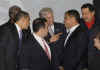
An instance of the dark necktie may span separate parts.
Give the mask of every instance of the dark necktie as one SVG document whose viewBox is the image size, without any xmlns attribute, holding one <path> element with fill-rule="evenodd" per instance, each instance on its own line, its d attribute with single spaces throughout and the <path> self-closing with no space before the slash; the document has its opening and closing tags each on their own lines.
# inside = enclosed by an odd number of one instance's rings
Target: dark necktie
<svg viewBox="0 0 100 70">
<path fill-rule="evenodd" d="M 21 52 L 22 44 L 22 31 L 20 29 L 19 34 L 19 42 L 17 54 L 17 65 L 16 66 L 17 70 L 19 70 L 19 57 Z"/>
<path fill-rule="evenodd" d="M 20 54 L 22 45 L 22 31 L 20 29 L 19 36 L 19 41 L 18 52 L 18 56 Z"/>
</svg>

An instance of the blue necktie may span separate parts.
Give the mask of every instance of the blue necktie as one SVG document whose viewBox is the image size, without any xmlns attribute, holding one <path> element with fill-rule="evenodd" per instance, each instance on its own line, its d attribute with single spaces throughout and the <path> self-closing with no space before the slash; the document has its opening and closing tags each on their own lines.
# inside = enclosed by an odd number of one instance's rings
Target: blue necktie
<svg viewBox="0 0 100 70">
<path fill-rule="evenodd" d="M 20 54 L 22 45 L 22 31 L 20 29 L 19 36 L 19 41 L 18 52 L 18 56 Z"/>
</svg>

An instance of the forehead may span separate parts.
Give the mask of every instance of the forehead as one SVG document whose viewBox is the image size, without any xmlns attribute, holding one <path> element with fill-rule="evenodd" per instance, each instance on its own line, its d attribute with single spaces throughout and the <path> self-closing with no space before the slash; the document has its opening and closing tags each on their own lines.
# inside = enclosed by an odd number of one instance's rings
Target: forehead
<svg viewBox="0 0 100 70">
<path fill-rule="evenodd" d="M 46 16 L 52 16 L 54 14 L 50 12 L 46 12 L 45 15 Z"/>
<path fill-rule="evenodd" d="M 88 9 L 90 8 L 82 8 L 82 12 L 92 12 Z"/>
<path fill-rule="evenodd" d="M 54 13 L 47 11 L 44 12 L 43 11 L 41 16 L 45 18 L 52 17 L 54 15 L 52 14 Z"/>
<path fill-rule="evenodd" d="M 74 16 L 73 15 L 69 15 L 68 13 L 64 15 L 66 16 L 64 17 L 65 19 L 68 18 L 74 18 Z"/>
<path fill-rule="evenodd" d="M 23 19 L 28 20 L 30 20 L 30 17 L 28 16 L 24 16 Z"/>
</svg>

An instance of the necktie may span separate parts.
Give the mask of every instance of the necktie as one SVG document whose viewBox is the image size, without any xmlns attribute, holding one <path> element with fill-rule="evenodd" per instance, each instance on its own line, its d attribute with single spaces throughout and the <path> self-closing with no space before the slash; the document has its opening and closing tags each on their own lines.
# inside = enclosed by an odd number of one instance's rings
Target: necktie
<svg viewBox="0 0 100 70">
<path fill-rule="evenodd" d="M 19 56 L 21 51 L 22 43 L 22 30 L 20 30 L 19 33 L 19 42 L 17 54 L 17 65 L 16 66 L 17 70 L 19 70 Z"/>
<path fill-rule="evenodd" d="M 22 30 L 20 30 L 19 33 L 19 42 L 18 51 L 18 55 L 19 55 L 21 50 L 22 44 Z"/>
<path fill-rule="evenodd" d="M 67 32 L 67 36 L 65 40 L 64 46 L 65 46 L 67 42 L 70 35 L 70 32 Z"/>
<path fill-rule="evenodd" d="M 22 30 L 20 30 L 19 33 L 19 39 L 22 40 Z"/>
<path fill-rule="evenodd" d="M 47 55 L 49 59 L 50 61 L 51 59 L 51 57 L 47 46 L 45 41 L 43 40 L 42 39 L 45 49 L 44 50 Z"/>
</svg>

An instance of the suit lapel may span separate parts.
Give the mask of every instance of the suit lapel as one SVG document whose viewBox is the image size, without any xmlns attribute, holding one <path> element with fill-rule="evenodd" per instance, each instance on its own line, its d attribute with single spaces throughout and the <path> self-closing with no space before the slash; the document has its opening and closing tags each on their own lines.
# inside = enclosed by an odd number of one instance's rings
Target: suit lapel
<svg viewBox="0 0 100 70">
<path fill-rule="evenodd" d="M 70 43 L 71 43 L 72 38 L 78 34 L 76 33 L 80 30 L 80 26 L 76 28 L 74 32 L 71 33 L 70 37 L 69 37 L 67 42 L 66 45 Z"/>
<path fill-rule="evenodd" d="M 57 23 L 54 23 L 54 34 L 58 34 L 56 33 L 60 30 L 57 29 Z"/>
<path fill-rule="evenodd" d="M 61 32 L 60 26 L 61 28 L 60 23 L 54 23 L 54 34 L 56 34 L 60 32 Z"/>
<path fill-rule="evenodd" d="M 78 31 L 79 33 L 80 27 L 79 25 L 75 30 L 76 31 L 72 32 L 72 34 L 70 36 L 71 38 L 75 36 L 77 33 Z"/>
<path fill-rule="evenodd" d="M 19 43 L 19 37 L 17 29 L 15 25 L 13 23 L 11 26 L 12 29 L 11 30 L 14 37 L 16 41 L 16 43 L 20 44 Z"/>
<path fill-rule="evenodd" d="M 32 37 L 32 42 L 34 46 L 34 47 L 38 47 L 38 50 L 42 50 L 39 52 L 43 51 L 42 52 L 46 57 L 48 60 L 49 60 L 47 55 L 42 47 L 37 41 L 34 37 L 33 35 Z"/>
</svg>

